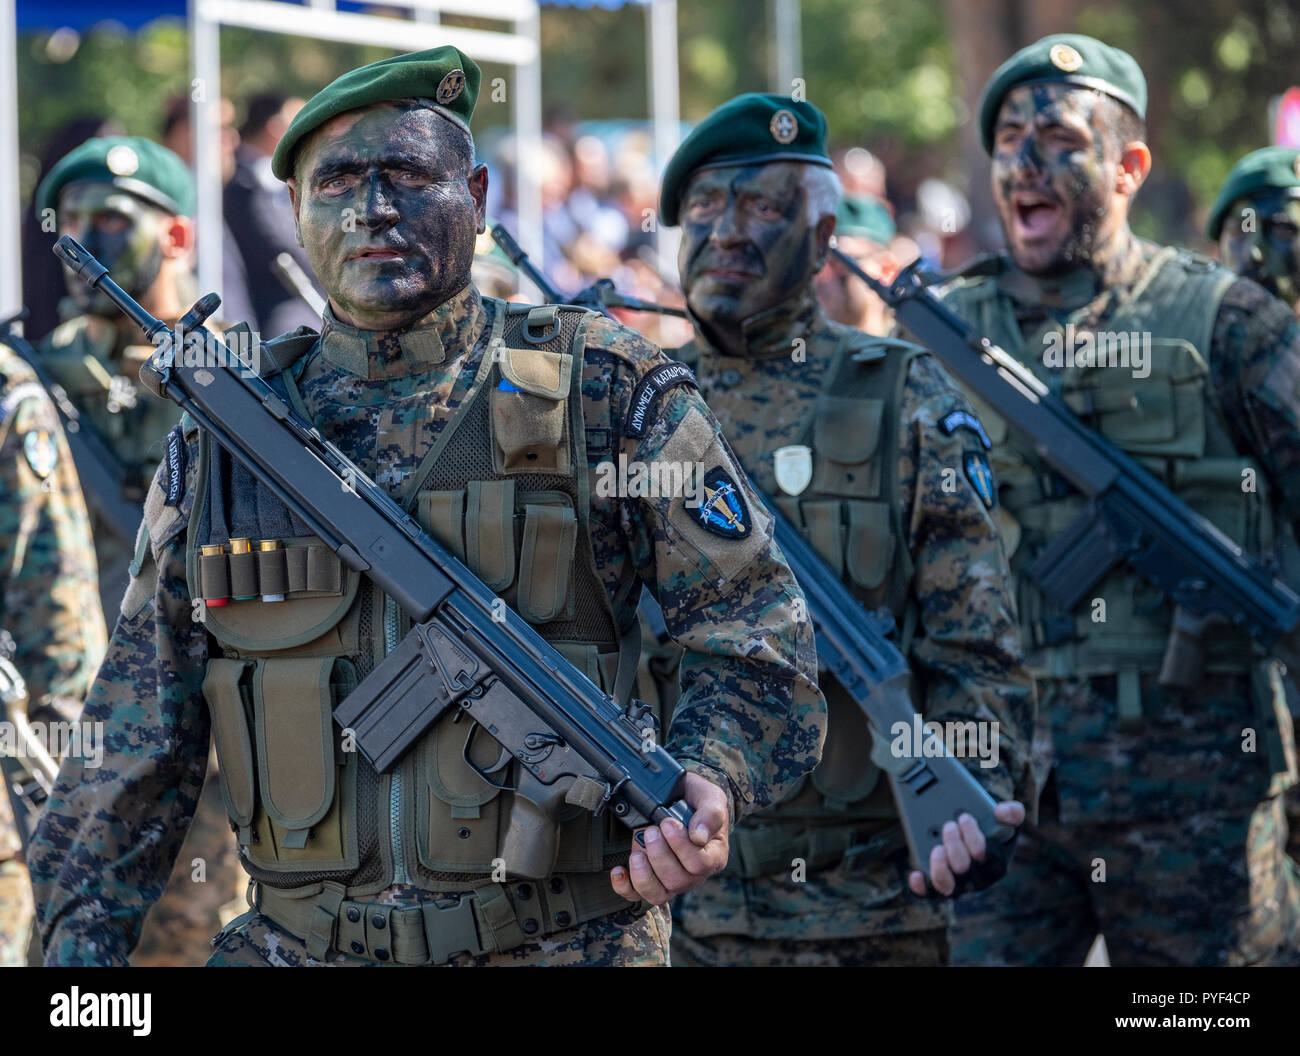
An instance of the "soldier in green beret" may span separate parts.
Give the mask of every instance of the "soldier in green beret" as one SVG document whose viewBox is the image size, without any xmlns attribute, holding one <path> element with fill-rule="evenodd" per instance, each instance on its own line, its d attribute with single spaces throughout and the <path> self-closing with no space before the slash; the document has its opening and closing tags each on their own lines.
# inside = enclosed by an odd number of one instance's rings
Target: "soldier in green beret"
<svg viewBox="0 0 1300 1056">
<path fill-rule="evenodd" d="M 115 281 L 153 314 L 173 324 L 186 309 L 195 284 L 193 269 L 195 188 L 191 172 L 175 153 L 147 138 L 122 136 L 89 139 L 68 153 L 52 169 L 37 189 L 36 212 L 53 216 L 59 233 L 75 237 L 110 269 Z M 113 472 L 128 503 L 142 505 L 167 435 L 180 418 L 176 406 L 152 397 L 138 380 L 139 367 L 154 350 L 103 294 L 70 276 L 61 324 L 42 341 L 38 350 L 50 375 L 77 408 L 81 429 L 96 436 L 114 460 Z M 210 933 L 242 908 L 242 888 L 233 843 L 225 823 L 213 761 L 196 823 L 165 893 L 151 913 L 131 959 L 138 965 L 200 965 L 208 958 Z M 138 548 L 136 536 L 120 534 L 112 521 L 100 516 L 93 494 L 88 502 L 99 573 L 99 597 L 107 627 L 114 625 Z"/>
<path fill-rule="evenodd" d="M 675 354 L 696 370 L 702 390 L 748 475 L 787 515 L 868 611 L 885 608 L 912 665 L 921 711 L 927 719 L 987 732 L 993 754 L 976 759 L 974 737 L 966 764 L 995 799 L 1000 819 L 1017 826 L 1033 797 L 1027 760 L 1035 693 L 1022 665 L 1009 574 L 994 517 L 983 427 L 941 367 L 924 349 L 830 322 L 815 296 L 815 277 L 826 261 L 841 195 L 826 149 L 826 118 L 812 104 L 772 94 L 738 96 L 703 119 L 666 166 L 660 209 L 666 223 L 682 225 L 679 267 L 695 339 Z M 831 716 L 824 760 L 805 782 L 736 827 L 727 871 L 674 903 L 673 963 L 687 965 L 901 965 L 947 963 L 950 906 L 943 898 L 926 898 L 927 877 L 910 870 L 890 784 L 871 757 L 875 746 L 865 716 L 829 672 L 821 680 Z M 929 890 L 944 895 L 989 884 L 1002 875 L 1007 848 L 989 844 L 967 814 L 947 826 L 928 863 Z"/>
<path fill-rule="evenodd" d="M 835 235 L 836 248 L 850 256 L 873 277 L 889 283 L 899 271 L 899 264 L 889 247 L 897 231 L 893 217 L 885 204 L 873 198 L 862 196 L 843 196 L 837 213 Z M 858 280 L 834 257 L 830 257 L 816 277 L 816 294 L 829 319 L 874 336 L 888 336 L 893 328 L 892 314 L 882 300 Z"/>
<path fill-rule="evenodd" d="M 543 879 L 519 877 L 506 850 L 517 774 L 497 766 L 498 747 L 454 714 L 436 722 L 388 775 L 374 771 L 330 720 L 332 709 L 410 629 L 398 606 L 312 535 L 296 534 L 275 503 L 197 427 L 186 427 L 178 456 L 164 461 L 146 499 L 143 554 L 86 711 L 105 724 L 111 749 L 93 783 L 62 774 L 31 853 L 47 964 L 121 963 L 174 855 L 194 805 L 212 728 L 228 814 L 254 887 L 252 909 L 217 935 L 211 965 L 666 964 L 669 920 L 662 905 L 724 866 L 731 822 L 781 797 L 819 758 L 826 706 L 817 688 L 812 630 L 796 617 L 803 597 L 771 539 L 771 524 L 702 399 L 658 349 L 614 322 L 577 308 L 514 306 L 482 297 L 470 279 L 476 236 L 484 231 L 487 169 L 476 162 L 469 124 L 480 82 L 480 68 L 453 46 L 388 59 L 344 74 L 306 104 L 276 148 L 272 168 L 289 185 L 299 239 L 328 297 L 320 333 L 304 328 L 261 346 L 263 372 L 293 406 L 594 682 L 627 703 L 636 667 L 636 603 L 644 584 L 659 598 L 669 634 L 685 647 L 681 699 L 660 740 L 684 767 L 691 822 L 646 827 L 642 848 L 612 816 L 573 807 L 537 836 L 559 853 Z M 682 489 L 607 487 L 615 464 L 698 466 L 717 499 L 706 508 Z M 234 586 L 254 545 L 262 571 Z"/>
<path fill-rule="evenodd" d="M 1279 794 L 1295 772 L 1291 727 L 1271 659 L 1237 628 L 1216 626 L 1201 637 L 1203 672 L 1161 670 L 1175 611 L 1169 600 L 1125 564 L 1114 569 L 1079 611 L 1061 611 L 1039 592 L 1027 571 L 1037 555 L 1072 522 L 1085 504 L 1004 421 L 985 413 L 1018 595 L 1022 636 L 1051 731 L 1042 756 L 1052 764 L 1035 826 L 1027 826 L 1005 882 L 956 906 L 955 963 L 1081 965 L 1099 931 L 1115 965 L 1278 963 L 1295 955 L 1300 905 L 1294 873 L 1283 853 L 1285 826 Z M 1007 251 L 973 262 L 943 295 L 954 312 L 1032 369 L 1096 431 L 1147 466 L 1185 501 L 1249 551 L 1267 554 L 1280 525 L 1300 519 L 1300 327 L 1283 302 L 1196 253 L 1141 241 L 1129 230 L 1129 210 L 1152 165 L 1144 131 L 1146 83 L 1131 55 L 1086 36 L 1058 34 L 1025 47 L 993 73 L 979 105 L 979 125 Z"/>
<path fill-rule="evenodd" d="M 1292 306 L 1293 310 L 1300 310 L 1300 149 L 1270 146 L 1245 155 L 1231 170 L 1212 207 L 1207 226 L 1207 237 L 1218 242 L 1222 264 L 1237 274 L 1252 279 Z"/>
</svg>

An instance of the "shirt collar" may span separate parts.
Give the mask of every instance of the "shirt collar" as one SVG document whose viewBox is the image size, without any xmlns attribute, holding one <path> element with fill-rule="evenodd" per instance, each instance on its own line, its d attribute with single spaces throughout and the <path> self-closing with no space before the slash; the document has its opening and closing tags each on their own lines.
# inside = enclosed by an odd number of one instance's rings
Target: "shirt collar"
<svg viewBox="0 0 1300 1056">
<path fill-rule="evenodd" d="M 748 317 L 741 324 L 742 349 L 740 358 L 758 359 L 789 355 L 792 349 L 792 342 L 797 339 L 809 340 L 812 335 L 825 328 L 825 317 L 811 285 L 796 293 L 783 302 Z M 702 356 L 725 358 L 732 355 L 710 343 L 704 328 L 687 307 L 687 316 L 695 329 L 695 342 Z"/>
<path fill-rule="evenodd" d="M 411 327 L 392 331 L 362 330 L 340 322 L 327 304 L 323 313 L 323 325 L 320 343 L 321 355 L 334 366 L 355 375 L 372 379 L 420 371 L 444 362 L 450 354 L 454 358 L 475 345 L 482 333 L 486 314 L 481 297 L 472 282 Z M 406 368 L 394 370 L 397 360 L 401 360 Z"/>
</svg>

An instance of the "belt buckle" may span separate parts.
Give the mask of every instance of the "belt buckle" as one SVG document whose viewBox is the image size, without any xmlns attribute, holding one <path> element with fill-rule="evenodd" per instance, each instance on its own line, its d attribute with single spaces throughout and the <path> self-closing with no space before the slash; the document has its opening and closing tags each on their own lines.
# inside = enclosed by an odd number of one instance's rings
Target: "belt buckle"
<svg viewBox="0 0 1300 1056">
<path fill-rule="evenodd" d="M 428 948 L 429 959 L 426 963 L 437 964 L 444 963 L 457 953 L 465 952 L 475 957 L 487 951 L 480 941 L 473 911 L 473 897 L 463 895 L 451 906 L 440 906 L 436 903 L 425 903 L 420 908 L 423 919 L 423 929 Z"/>
</svg>

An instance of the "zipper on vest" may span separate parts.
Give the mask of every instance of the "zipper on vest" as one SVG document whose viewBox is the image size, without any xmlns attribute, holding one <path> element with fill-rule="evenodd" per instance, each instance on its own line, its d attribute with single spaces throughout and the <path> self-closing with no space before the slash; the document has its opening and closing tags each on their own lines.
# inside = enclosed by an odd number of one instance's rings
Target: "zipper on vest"
<svg viewBox="0 0 1300 1056">
<path fill-rule="evenodd" d="M 401 774 L 404 761 L 400 761 L 392 771 L 390 787 L 390 836 L 394 865 L 393 884 L 410 884 L 410 879 L 406 867 L 401 813 L 403 786 Z M 383 595 L 384 609 L 383 616 L 385 657 L 396 647 L 398 639 L 399 613 L 397 605 L 390 596 Z"/>
</svg>

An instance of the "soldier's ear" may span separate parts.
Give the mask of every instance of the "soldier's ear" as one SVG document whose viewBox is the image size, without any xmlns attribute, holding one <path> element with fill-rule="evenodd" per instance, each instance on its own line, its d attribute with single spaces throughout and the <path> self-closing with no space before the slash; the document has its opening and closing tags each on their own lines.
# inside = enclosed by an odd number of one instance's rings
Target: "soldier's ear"
<svg viewBox="0 0 1300 1056">
<path fill-rule="evenodd" d="M 195 241 L 195 223 L 188 217 L 178 215 L 170 218 L 169 223 L 163 228 L 162 249 L 164 258 L 171 259 L 183 257 L 192 251 Z"/>
<path fill-rule="evenodd" d="M 833 214 L 826 214 L 819 219 L 814 230 L 814 235 L 816 246 L 816 255 L 814 263 L 813 275 L 820 271 L 829 257 L 831 239 L 834 233 L 837 217 Z"/>
<path fill-rule="evenodd" d="M 486 227 L 486 206 L 488 183 L 488 173 L 486 165 L 480 164 L 473 167 L 467 176 L 467 185 L 475 201 L 477 225 L 476 229 L 479 234 L 485 233 Z"/>
<path fill-rule="evenodd" d="M 1125 144 L 1121 153 L 1116 185 L 1116 192 L 1129 197 L 1136 194 L 1150 172 L 1153 161 L 1149 147 L 1143 142 L 1136 140 Z"/>
<path fill-rule="evenodd" d="M 304 247 L 300 229 L 299 216 L 300 202 L 298 196 L 298 185 L 295 177 L 289 177 L 286 181 L 293 210 L 294 223 L 295 229 L 295 236 L 300 247 Z"/>
</svg>

